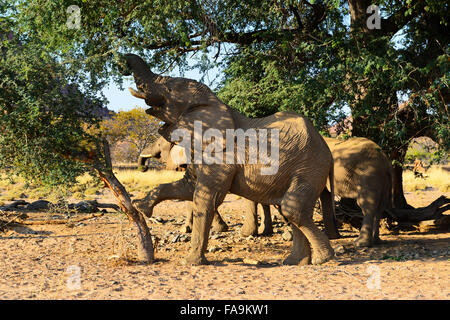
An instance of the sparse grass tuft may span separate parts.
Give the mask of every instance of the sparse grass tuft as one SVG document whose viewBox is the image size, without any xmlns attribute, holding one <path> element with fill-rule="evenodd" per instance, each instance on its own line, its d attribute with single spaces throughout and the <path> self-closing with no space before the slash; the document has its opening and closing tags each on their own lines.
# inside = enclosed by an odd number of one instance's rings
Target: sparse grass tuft
<svg viewBox="0 0 450 320">
<path fill-rule="evenodd" d="M 180 172 L 168 170 L 150 170 L 146 172 L 141 172 L 137 170 L 120 170 L 115 173 L 120 182 L 126 187 L 128 191 L 148 191 L 160 184 L 172 182 L 180 179 L 184 176 L 184 172 Z"/>
<path fill-rule="evenodd" d="M 442 192 L 446 192 L 450 191 L 450 172 L 441 168 L 437 167 L 430 167 L 424 174 L 424 178 L 415 178 L 413 171 L 404 171 L 403 176 L 403 182 L 404 190 L 411 192 L 419 190 L 425 190 L 428 188 L 433 188 L 438 190 Z"/>
<path fill-rule="evenodd" d="M 23 198 L 36 199 L 44 199 L 53 202 L 71 197 L 81 200 L 95 199 L 97 195 L 101 194 L 104 188 L 103 184 L 88 174 L 85 174 L 77 178 L 77 184 L 70 187 L 65 186 L 61 186 L 57 188 L 48 188 L 41 186 L 27 184 L 23 178 L 18 177 L 6 178 L 6 175 L 0 174 L 0 199 L 2 202 L 15 200 Z M 159 184 L 166 183 L 178 180 L 183 177 L 184 172 L 180 172 L 163 170 L 151 170 L 147 172 L 141 172 L 137 170 L 118 170 L 115 174 L 129 192 L 148 192 Z"/>
</svg>

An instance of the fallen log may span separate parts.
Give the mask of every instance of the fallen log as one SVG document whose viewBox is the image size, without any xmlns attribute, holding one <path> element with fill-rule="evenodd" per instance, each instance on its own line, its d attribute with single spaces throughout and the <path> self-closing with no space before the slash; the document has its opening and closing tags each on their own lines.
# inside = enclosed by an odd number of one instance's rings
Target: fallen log
<svg viewBox="0 0 450 320">
<path fill-rule="evenodd" d="M 384 211 L 382 218 L 386 218 L 389 229 L 414 229 L 423 230 L 427 229 L 440 230 L 447 230 L 449 225 L 449 216 L 444 215 L 442 214 L 450 209 L 450 199 L 442 195 L 427 206 L 416 208 L 410 208 L 406 209 L 402 208 L 392 208 Z M 339 224 L 346 223 L 357 229 L 361 228 L 363 216 L 361 209 L 357 205 L 354 199 L 343 198 L 336 202 L 336 208 L 335 212 L 336 218 Z M 425 221 L 430 221 L 427 223 L 423 222 Z"/>
<path fill-rule="evenodd" d="M 384 211 L 387 217 L 399 222 L 418 222 L 428 220 L 434 220 L 440 218 L 445 211 L 450 210 L 450 199 L 444 196 L 442 196 L 437 199 L 427 206 L 418 208 L 408 209 L 404 209 L 392 208 Z"/>
</svg>

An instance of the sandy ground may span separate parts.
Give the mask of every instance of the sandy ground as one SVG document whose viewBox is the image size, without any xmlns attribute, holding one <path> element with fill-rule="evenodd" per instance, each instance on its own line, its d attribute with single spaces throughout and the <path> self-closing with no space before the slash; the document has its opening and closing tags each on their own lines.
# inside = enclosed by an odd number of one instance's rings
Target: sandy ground
<svg viewBox="0 0 450 320">
<path fill-rule="evenodd" d="M 352 230 L 342 231 L 343 239 L 332 240 L 332 245 L 338 252 L 334 260 L 319 266 L 282 266 L 281 262 L 289 253 L 291 242 L 283 239 L 282 233 L 289 228 L 276 213 L 274 218 L 275 234 L 270 237 L 242 237 L 239 232 L 242 222 L 242 199 L 230 194 L 219 210 L 231 231 L 211 235 L 207 257 L 212 262 L 208 266 L 184 267 L 181 262 L 189 247 L 189 238 L 178 231 L 184 220 L 185 202 L 167 201 L 155 207 L 154 216 L 158 220 L 148 220 L 152 235 L 159 239 L 156 254 L 157 262 L 151 265 L 141 265 L 134 262 L 135 252 L 134 232 L 123 215 L 110 212 L 100 217 L 77 223 L 16 227 L 0 234 L 0 299 L 321 299 L 450 299 L 450 232 L 430 233 L 411 231 L 396 234 L 380 232 L 385 244 L 373 248 L 357 249 L 353 244 L 358 232 Z M 415 206 L 424 206 L 439 196 L 438 192 L 407 193 L 408 201 Z M 38 212 L 29 214 L 30 219 L 63 218 L 62 214 Z"/>
</svg>

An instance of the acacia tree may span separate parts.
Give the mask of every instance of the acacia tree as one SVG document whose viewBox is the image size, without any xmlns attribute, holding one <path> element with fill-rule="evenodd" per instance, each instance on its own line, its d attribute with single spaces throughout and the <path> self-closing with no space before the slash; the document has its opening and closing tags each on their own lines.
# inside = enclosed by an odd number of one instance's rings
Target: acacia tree
<svg viewBox="0 0 450 320">
<path fill-rule="evenodd" d="M 95 173 L 113 193 L 122 209 L 136 228 L 138 233 L 138 259 L 147 262 L 153 262 L 153 250 L 150 232 L 143 217 L 132 204 L 129 196 L 124 187 L 113 174 L 108 144 L 103 136 L 99 134 L 99 119 L 94 116 L 94 109 L 103 102 L 95 96 L 95 86 L 91 87 L 85 82 L 84 93 L 77 85 L 86 81 L 77 74 L 71 71 L 42 49 L 44 44 L 31 35 L 17 36 L 15 20 L 2 17 L 0 21 L 0 118 L 0 170 L 13 174 L 21 175 L 31 180 L 49 185 L 68 184 L 74 183 L 77 176 L 87 171 Z M 5 6 L 0 6 L 0 13 L 5 13 Z"/>
<path fill-rule="evenodd" d="M 133 161 L 137 161 L 138 157 L 146 147 L 150 145 L 156 139 L 159 126 L 159 120 L 146 114 L 144 108 L 136 107 L 128 111 L 120 111 L 109 119 L 104 120 L 101 125 L 103 131 L 111 145 L 113 146 L 120 142 L 127 142 L 133 147 Z"/>
<path fill-rule="evenodd" d="M 41 38 L 49 51 L 55 53 L 72 68 L 80 69 L 91 75 L 91 81 L 98 83 L 111 76 L 120 84 L 121 78 L 116 69 L 117 52 L 132 51 L 139 54 L 162 72 L 176 66 L 186 71 L 188 58 L 199 56 L 197 68 L 204 70 L 214 65 L 216 59 L 221 58 L 226 75 L 219 94 L 227 103 L 251 116 L 260 116 L 287 109 L 295 110 L 308 116 L 320 130 L 325 131 L 330 120 L 341 118 L 346 107 L 352 115 L 352 135 L 368 137 L 381 145 L 395 165 L 394 196 L 396 207 L 408 207 L 402 191 L 402 167 L 409 140 L 414 137 L 427 135 L 448 150 L 450 141 L 448 114 L 449 89 L 448 84 L 449 63 L 448 4 L 438 0 L 301 0 L 273 1 L 209 0 L 116 1 L 94 0 L 78 3 L 80 28 L 66 28 L 66 21 L 73 17 L 65 11 L 73 2 L 66 0 L 32 0 L 25 2 L 17 1 L 20 11 L 17 18 L 23 32 L 35 34 Z M 381 13 L 379 17 L 368 9 L 372 4 L 378 5 Z"/>
</svg>

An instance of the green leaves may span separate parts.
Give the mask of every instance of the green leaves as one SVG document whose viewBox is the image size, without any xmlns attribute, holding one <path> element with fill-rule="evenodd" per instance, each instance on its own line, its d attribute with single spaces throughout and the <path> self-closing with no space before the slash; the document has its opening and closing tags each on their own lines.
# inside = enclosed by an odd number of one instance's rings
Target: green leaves
<svg viewBox="0 0 450 320">
<path fill-rule="evenodd" d="M 78 89 L 92 98 L 112 78 L 120 84 L 123 77 L 119 74 L 116 61 L 119 53 L 134 52 L 144 57 L 156 71 L 170 71 L 177 67 L 183 72 L 194 67 L 202 74 L 220 64 L 223 80 L 217 89 L 219 95 L 226 103 L 252 117 L 268 115 L 281 110 L 294 110 L 310 118 L 321 132 L 327 132 L 329 125 L 349 115 L 353 117 L 353 134 L 366 136 L 382 145 L 383 149 L 392 153 L 405 147 L 411 137 L 427 133 L 444 145 L 449 141 L 448 109 L 449 39 L 447 29 L 448 7 L 435 0 L 413 1 L 378 1 L 387 24 L 392 16 L 402 29 L 393 37 L 383 29 L 372 31 L 361 29 L 350 33 L 350 26 L 354 26 L 347 1 L 295 1 L 219 0 L 214 2 L 175 0 L 142 1 L 132 0 L 114 2 L 102 0 L 78 1 L 81 12 L 81 28 L 67 29 L 67 8 L 75 3 L 70 0 L 31 0 L 27 1 L 0 2 L 1 19 L 0 26 L 4 33 L 11 30 L 20 35 L 21 49 L 19 42 L 0 41 L 9 54 L 2 67 L 0 107 L 8 106 L 2 120 L 9 123 L 10 139 L 3 142 L 11 147 L 4 159 L 14 159 L 13 151 L 22 148 L 12 143 L 29 121 L 31 130 L 27 134 L 35 137 L 39 132 L 49 136 L 48 145 L 64 149 L 64 139 L 74 145 L 85 136 L 79 129 L 80 122 L 70 120 L 84 113 L 79 95 L 69 98 L 54 90 L 56 78 L 63 84 L 78 84 Z M 400 110 L 398 104 L 400 95 L 408 106 Z M 36 149 L 27 149 L 28 154 L 39 153 Z M 191 58 L 197 61 L 196 65 L 189 64 Z M 54 131 L 44 127 L 52 126 L 55 120 Z M 14 46 L 18 56 L 12 54 Z M 41 163 L 51 163 L 49 158 Z"/>
<path fill-rule="evenodd" d="M 42 44 L 35 38 L 20 39 L 15 34 L 7 43 L 3 42 L 0 51 L 4 53 L 0 58 L 0 73 L 3 77 L 0 92 L 0 169 L 24 176 L 28 179 L 50 185 L 74 183 L 76 177 L 88 169 L 75 161 L 70 156 L 79 152 L 83 144 L 88 144 L 95 140 L 95 136 L 87 133 L 87 128 L 94 128 L 98 121 L 92 113 L 93 108 L 101 102 L 90 92 L 81 92 L 76 84 L 76 78 L 52 57 L 42 49 Z M 10 31 L 0 26 L 0 35 Z"/>
</svg>

